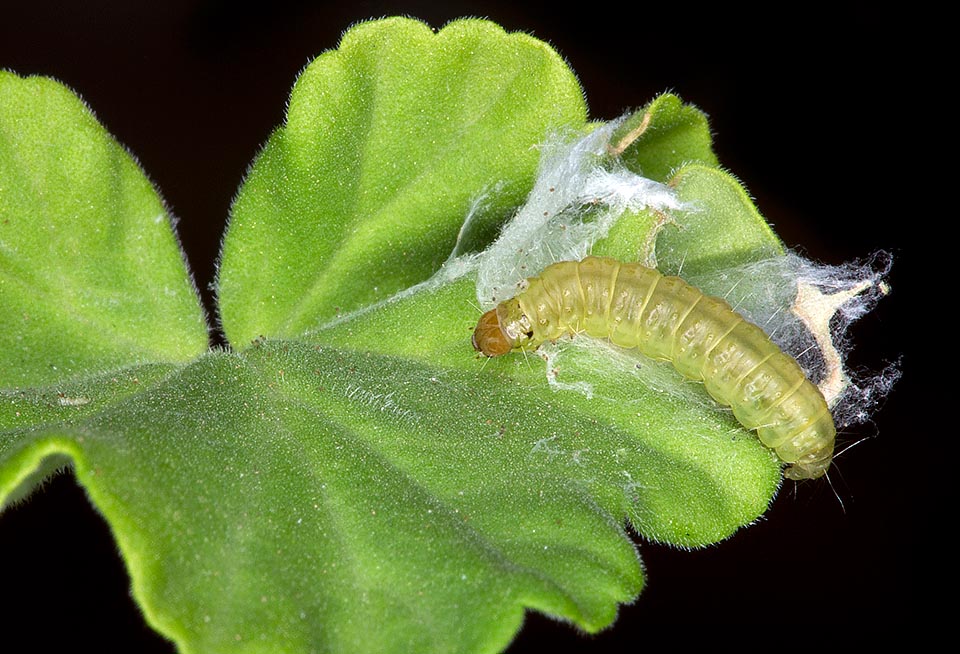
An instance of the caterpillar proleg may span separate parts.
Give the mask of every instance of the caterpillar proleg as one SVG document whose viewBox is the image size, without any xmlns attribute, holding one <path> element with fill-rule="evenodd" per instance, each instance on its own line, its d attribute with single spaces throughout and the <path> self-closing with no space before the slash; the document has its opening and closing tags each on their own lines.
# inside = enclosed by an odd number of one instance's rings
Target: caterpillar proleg
<svg viewBox="0 0 960 654">
<path fill-rule="evenodd" d="M 611 258 L 590 256 L 580 261 L 564 261 L 547 266 L 539 276 L 528 278 L 525 290 L 482 315 L 471 339 L 476 350 L 491 358 L 516 350 L 536 349 L 544 342 L 569 334 L 584 334 L 596 338 L 606 338 L 622 348 L 637 348 L 645 356 L 669 361 L 684 377 L 703 382 L 709 394 L 720 404 L 731 407 L 736 419 L 747 429 L 756 430 L 760 441 L 788 465 L 783 474 L 792 480 L 822 477 L 831 464 L 836 431 L 831 413 L 822 393 L 806 376 L 795 359 L 782 352 L 760 328 L 744 319 L 724 299 L 708 296 L 678 277 L 668 276 L 637 263 L 623 263 Z"/>
</svg>

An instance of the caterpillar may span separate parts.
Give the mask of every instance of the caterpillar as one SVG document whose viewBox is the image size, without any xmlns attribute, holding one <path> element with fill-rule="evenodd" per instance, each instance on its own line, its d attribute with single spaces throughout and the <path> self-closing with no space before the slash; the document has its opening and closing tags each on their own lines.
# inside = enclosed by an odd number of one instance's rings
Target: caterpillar
<svg viewBox="0 0 960 654">
<path fill-rule="evenodd" d="M 686 378 L 703 382 L 707 391 L 720 404 L 731 407 L 735 417 L 747 430 L 756 430 L 760 441 L 788 465 L 783 474 L 790 479 L 813 479 L 825 474 L 832 460 L 836 430 L 827 402 L 817 387 L 808 379 L 795 359 L 781 351 L 759 327 L 749 322 L 722 299 L 709 296 L 678 277 L 665 275 L 638 263 L 622 263 L 612 258 L 589 256 L 580 261 L 562 261 L 546 267 L 539 276 L 527 278 L 524 290 L 481 315 L 472 337 L 473 348 L 490 358 L 518 350 L 531 350 L 569 333 L 607 339 L 618 347 L 637 348 L 645 356 L 668 361 Z"/>
</svg>

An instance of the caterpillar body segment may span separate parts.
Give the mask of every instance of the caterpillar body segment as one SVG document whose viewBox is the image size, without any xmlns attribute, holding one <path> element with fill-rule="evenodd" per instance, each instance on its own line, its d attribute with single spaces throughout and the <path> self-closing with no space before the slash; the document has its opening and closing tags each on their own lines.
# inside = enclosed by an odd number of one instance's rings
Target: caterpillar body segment
<svg viewBox="0 0 960 654">
<path fill-rule="evenodd" d="M 541 344 L 571 333 L 609 339 L 615 346 L 638 349 L 645 356 L 670 361 L 684 377 L 704 382 L 707 392 L 720 404 L 731 407 L 736 418 L 745 428 L 757 431 L 759 439 L 789 465 L 783 472 L 788 479 L 820 478 L 831 464 L 836 431 L 831 413 L 820 390 L 806 378 L 796 360 L 781 351 L 760 328 L 745 320 L 722 299 L 709 296 L 677 277 L 667 276 L 637 263 L 622 263 L 614 259 L 590 256 L 580 261 L 563 261 L 548 266 L 539 276 L 528 278 L 525 290 L 482 315 L 473 336 L 473 347 L 487 356 L 499 356 L 514 350 L 535 349 Z"/>
</svg>

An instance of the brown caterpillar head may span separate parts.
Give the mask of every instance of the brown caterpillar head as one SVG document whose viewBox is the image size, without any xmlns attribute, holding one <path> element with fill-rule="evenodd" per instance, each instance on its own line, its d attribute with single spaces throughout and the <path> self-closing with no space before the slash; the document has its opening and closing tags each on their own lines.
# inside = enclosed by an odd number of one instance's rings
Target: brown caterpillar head
<svg viewBox="0 0 960 654">
<path fill-rule="evenodd" d="M 506 354 L 513 349 L 513 343 L 501 327 L 496 307 L 483 314 L 479 320 L 472 337 L 473 348 L 488 357 L 494 357 Z"/>
<path fill-rule="evenodd" d="M 515 298 L 501 303 L 495 308 L 488 311 L 481 316 L 475 329 L 472 339 L 473 346 L 476 350 L 489 357 L 501 356 L 513 350 L 522 348 L 529 343 L 532 337 L 532 331 L 529 320 L 522 310 L 518 300 Z"/>
</svg>

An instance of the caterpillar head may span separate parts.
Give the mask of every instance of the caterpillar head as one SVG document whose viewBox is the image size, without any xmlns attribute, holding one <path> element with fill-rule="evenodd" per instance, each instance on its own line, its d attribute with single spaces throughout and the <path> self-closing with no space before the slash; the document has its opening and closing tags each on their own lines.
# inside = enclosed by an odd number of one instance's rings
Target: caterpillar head
<svg viewBox="0 0 960 654">
<path fill-rule="evenodd" d="M 472 339 L 473 347 L 485 356 L 494 357 L 506 354 L 512 350 L 520 349 L 529 343 L 533 335 L 529 320 L 522 310 L 518 300 L 514 298 L 501 303 L 495 308 L 488 311 L 481 316 L 475 329 Z"/>
</svg>

